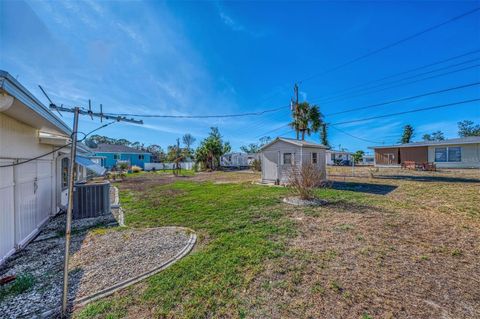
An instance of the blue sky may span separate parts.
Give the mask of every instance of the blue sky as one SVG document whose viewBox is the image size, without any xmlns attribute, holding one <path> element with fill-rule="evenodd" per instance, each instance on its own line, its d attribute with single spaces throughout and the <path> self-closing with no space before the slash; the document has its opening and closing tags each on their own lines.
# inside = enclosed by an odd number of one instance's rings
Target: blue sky
<svg viewBox="0 0 480 319">
<path fill-rule="evenodd" d="M 197 114 L 205 115 L 251 112 L 288 105 L 293 92 L 293 83 L 312 76 L 479 6 L 480 2 L 426 2 L 187 2 L 1 1 L 0 6 L 0 68 L 9 72 L 46 104 L 46 100 L 36 86 L 40 83 L 58 104 L 86 106 L 90 97 L 95 107 L 102 103 L 105 111 L 180 115 Z M 343 110 L 480 81 L 480 68 L 475 68 L 388 89 L 350 92 L 345 89 L 480 48 L 480 11 L 469 16 L 335 71 L 300 82 L 300 99 L 316 103 L 325 115 Z M 97 133 L 165 147 L 186 133 L 192 133 L 198 141 L 207 135 L 210 126 L 218 126 L 225 138 L 237 149 L 242 145 L 255 141 L 265 133 L 288 123 L 290 110 L 287 106 L 283 110 L 260 117 L 213 119 L 146 119 L 143 126 L 118 123 Z M 417 132 L 415 139 L 420 139 L 423 134 L 442 129 L 447 137 L 456 137 L 458 121 L 466 119 L 480 121 L 480 103 L 471 103 L 453 107 L 337 126 L 350 134 L 373 142 L 357 139 L 333 129 L 329 129 L 329 138 L 332 145 L 350 150 L 364 149 L 378 142 L 393 143 L 397 141 L 405 124 L 412 124 Z M 326 117 L 326 122 L 333 123 L 480 97 L 480 85 L 469 88 L 361 111 Z M 426 71 L 466 61 L 464 67 L 478 63 L 480 52 L 421 71 Z M 82 118 L 79 129 L 85 132 L 98 126 L 100 122 Z M 266 135 L 295 136 L 284 127 Z M 72 116 L 66 114 L 63 119 L 70 125 Z M 318 134 L 307 138 L 318 142 Z"/>
</svg>

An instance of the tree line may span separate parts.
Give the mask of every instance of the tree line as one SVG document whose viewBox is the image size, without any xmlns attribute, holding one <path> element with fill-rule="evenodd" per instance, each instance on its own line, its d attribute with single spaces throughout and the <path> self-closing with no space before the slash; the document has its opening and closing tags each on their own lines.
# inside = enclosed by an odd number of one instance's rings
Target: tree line
<svg viewBox="0 0 480 319">
<path fill-rule="evenodd" d="M 195 161 L 207 169 L 216 169 L 220 163 L 220 157 L 232 150 L 229 142 L 224 141 L 217 127 L 211 127 L 209 135 L 201 141 L 198 147 L 194 150 L 193 145 L 196 141 L 195 137 L 188 133 L 182 136 L 181 141 L 177 137 L 176 144 L 168 145 L 166 150 L 156 144 L 146 145 L 137 141 L 133 142 L 123 138 L 117 139 L 100 135 L 93 135 L 86 140 L 86 145 L 92 149 L 96 148 L 98 144 L 104 144 L 123 145 L 131 147 L 141 151 L 151 153 L 153 162 L 166 162 L 177 163 L 190 160 Z"/>
<path fill-rule="evenodd" d="M 480 136 L 480 124 L 476 124 L 470 120 L 464 120 L 457 123 L 458 127 L 458 137 Z M 408 125 L 404 126 L 402 135 L 400 141 L 398 142 L 402 144 L 411 143 L 414 135 L 415 130 L 412 125 L 408 124 Z M 439 130 L 436 131 L 431 133 L 427 133 L 422 136 L 422 140 L 427 141 L 441 141 L 446 139 L 443 132 Z"/>
</svg>

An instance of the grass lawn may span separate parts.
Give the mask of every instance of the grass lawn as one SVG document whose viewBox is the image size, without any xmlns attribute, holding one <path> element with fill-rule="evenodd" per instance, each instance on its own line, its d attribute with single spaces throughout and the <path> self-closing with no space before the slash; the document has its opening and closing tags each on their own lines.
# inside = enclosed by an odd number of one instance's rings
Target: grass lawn
<svg viewBox="0 0 480 319">
<path fill-rule="evenodd" d="M 333 176 L 333 188 L 318 190 L 318 196 L 330 201 L 327 206 L 316 208 L 297 208 L 280 202 L 289 191 L 284 188 L 253 185 L 249 181 L 259 176 L 246 173 L 214 173 L 174 178 L 159 173 L 142 173 L 118 184 L 121 190 L 121 199 L 128 227 L 152 227 L 174 225 L 190 227 L 198 233 L 198 243 L 193 252 L 166 270 L 113 296 L 76 310 L 73 317 L 80 318 L 345 318 L 480 318 L 480 244 L 480 184 L 478 171 L 431 173 L 404 172 L 399 170 L 376 172 L 376 178 L 368 178 L 368 170 L 359 168 L 355 177 Z M 335 167 L 334 176 L 350 173 Z"/>
</svg>

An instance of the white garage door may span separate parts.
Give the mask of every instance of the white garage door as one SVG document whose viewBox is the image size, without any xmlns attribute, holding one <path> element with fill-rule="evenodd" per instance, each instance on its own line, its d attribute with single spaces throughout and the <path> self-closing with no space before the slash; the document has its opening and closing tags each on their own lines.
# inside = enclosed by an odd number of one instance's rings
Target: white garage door
<svg viewBox="0 0 480 319">
<path fill-rule="evenodd" d="M 0 168 L 0 215 L 0 261 L 13 252 L 16 246 L 20 247 L 27 243 L 37 232 L 39 227 L 46 221 L 53 211 L 52 208 L 52 198 L 54 189 L 52 181 L 52 160 L 38 160 L 11 167 Z M 12 161 L 0 161 L 0 163 L 12 163 Z"/>
</svg>

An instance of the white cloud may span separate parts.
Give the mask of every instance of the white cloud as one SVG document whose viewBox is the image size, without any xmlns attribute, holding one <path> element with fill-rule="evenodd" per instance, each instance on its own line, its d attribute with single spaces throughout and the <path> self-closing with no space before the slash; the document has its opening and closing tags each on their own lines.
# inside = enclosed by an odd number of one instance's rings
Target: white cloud
<svg viewBox="0 0 480 319">
<path fill-rule="evenodd" d="M 252 28 L 247 28 L 244 24 L 240 23 L 237 19 L 233 18 L 232 15 L 228 14 L 221 4 L 218 2 L 216 2 L 216 7 L 219 17 L 221 20 L 227 27 L 236 32 L 243 32 L 247 34 L 256 38 L 262 37 L 266 35 L 265 31 Z"/>
<path fill-rule="evenodd" d="M 245 29 L 245 27 L 237 22 L 231 17 L 225 13 L 226 12 L 220 10 L 219 13 L 220 17 L 224 24 L 231 28 L 232 30 L 237 31 L 244 31 Z"/>
</svg>

